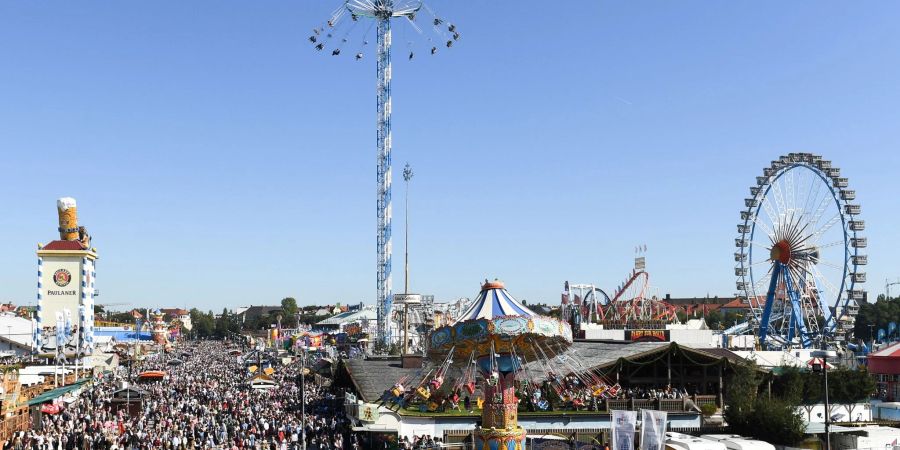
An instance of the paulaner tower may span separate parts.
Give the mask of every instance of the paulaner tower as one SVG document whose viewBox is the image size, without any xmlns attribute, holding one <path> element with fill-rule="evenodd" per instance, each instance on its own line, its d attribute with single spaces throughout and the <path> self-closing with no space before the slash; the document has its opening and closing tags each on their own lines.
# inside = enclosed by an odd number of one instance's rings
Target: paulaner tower
<svg viewBox="0 0 900 450">
<path fill-rule="evenodd" d="M 89 354 L 93 350 L 95 278 L 95 263 L 98 258 L 96 249 L 91 246 L 91 238 L 84 227 L 78 225 L 77 206 L 75 199 L 65 196 L 57 201 L 59 240 L 54 240 L 46 245 L 38 244 L 37 255 L 38 259 L 37 327 L 40 332 L 57 327 L 59 323 L 64 323 L 71 337 L 68 345 Z M 42 333 L 34 333 L 40 341 Z M 43 343 L 38 341 L 36 347 L 40 347 Z"/>
</svg>

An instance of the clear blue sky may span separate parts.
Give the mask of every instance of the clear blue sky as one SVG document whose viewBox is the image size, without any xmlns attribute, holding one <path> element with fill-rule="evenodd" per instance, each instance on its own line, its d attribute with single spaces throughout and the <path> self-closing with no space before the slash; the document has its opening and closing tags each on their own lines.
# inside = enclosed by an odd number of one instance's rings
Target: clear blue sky
<svg viewBox="0 0 900 450">
<path fill-rule="evenodd" d="M 452 50 L 408 62 L 402 49 L 394 64 L 394 171 L 408 160 L 414 167 L 411 246 L 413 289 L 445 299 L 474 295 L 481 279 L 500 277 L 517 298 L 557 302 L 563 281 L 590 282 L 611 290 L 631 268 L 634 246 L 646 242 L 652 285 L 677 296 L 730 295 L 734 292 L 733 245 L 740 209 L 754 179 L 773 158 L 791 151 L 815 152 L 835 161 L 856 189 L 867 225 L 870 291 L 882 292 L 884 277 L 900 277 L 897 173 L 900 168 L 900 3 L 660 1 L 616 2 L 497 2 L 432 0 L 434 9 L 457 24 L 463 37 Z M 130 302 L 136 306 L 188 305 L 205 309 L 271 303 L 292 295 L 301 303 L 373 302 L 375 293 L 375 68 L 372 56 L 359 63 L 314 52 L 306 39 L 339 0 L 250 1 L 218 0 L 132 2 L 6 0 L 0 3 L 0 244 L 0 299 L 29 304 L 35 298 L 36 245 L 56 236 L 55 198 L 66 195 L 77 197 L 81 221 L 92 233 L 100 254 L 97 281 L 104 302 Z M 402 288 L 402 179 L 395 177 L 395 287 Z M 406 48 L 407 26 L 395 33 L 395 46 Z"/>
</svg>

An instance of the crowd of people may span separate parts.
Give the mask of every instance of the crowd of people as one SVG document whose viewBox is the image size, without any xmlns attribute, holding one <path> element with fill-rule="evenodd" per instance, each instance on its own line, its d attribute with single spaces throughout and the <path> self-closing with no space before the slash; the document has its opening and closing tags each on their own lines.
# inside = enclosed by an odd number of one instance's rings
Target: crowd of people
<svg viewBox="0 0 900 450">
<path fill-rule="evenodd" d="M 129 368 L 121 365 L 115 373 L 85 387 L 77 398 L 56 415 L 44 414 L 39 425 L 29 431 L 17 433 L 3 445 L 3 449 L 23 450 L 80 449 L 251 449 L 296 450 L 302 447 L 304 436 L 309 450 L 358 449 L 360 445 L 349 431 L 349 422 L 339 411 L 340 405 L 328 388 L 318 386 L 309 376 L 301 386 L 300 363 L 283 365 L 273 359 L 271 378 L 277 386 L 270 389 L 253 389 L 249 381 L 263 369 L 251 373 L 247 364 L 221 341 L 203 341 L 178 347 L 172 352 L 149 356 Z M 165 370 L 163 380 L 132 385 L 141 392 L 140 412 L 130 415 L 113 400 L 114 393 L 123 387 L 121 381 L 136 377 L 143 370 Z"/>
</svg>

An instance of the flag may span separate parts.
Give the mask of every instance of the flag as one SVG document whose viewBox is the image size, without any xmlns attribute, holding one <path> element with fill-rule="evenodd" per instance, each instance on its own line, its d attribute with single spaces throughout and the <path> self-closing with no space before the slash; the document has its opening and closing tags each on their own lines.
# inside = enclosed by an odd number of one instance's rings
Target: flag
<svg viewBox="0 0 900 450">
<path fill-rule="evenodd" d="M 41 335 L 40 330 L 37 325 L 37 321 L 33 318 L 31 319 L 32 331 L 32 351 L 36 352 L 40 347 L 41 343 L 40 342 Z"/>
<path fill-rule="evenodd" d="M 57 346 L 59 346 L 62 341 L 62 336 L 65 327 L 65 323 L 64 316 L 62 312 L 58 311 L 56 314 L 56 330 Z"/>
<path fill-rule="evenodd" d="M 70 310 L 66 309 L 64 313 L 65 315 L 64 336 L 67 340 L 71 337 L 72 333 L 72 319 Z"/>
<path fill-rule="evenodd" d="M 613 410 L 611 415 L 612 423 L 612 431 L 611 448 L 614 450 L 633 450 L 637 416 L 636 411 Z"/>
<path fill-rule="evenodd" d="M 641 437 L 640 450 L 664 450 L 665 446 L 665 434 L 667 426 L 667 413 L 664 411 L 658 411 L 643 409 L 642 414 Z"/>
</svg>

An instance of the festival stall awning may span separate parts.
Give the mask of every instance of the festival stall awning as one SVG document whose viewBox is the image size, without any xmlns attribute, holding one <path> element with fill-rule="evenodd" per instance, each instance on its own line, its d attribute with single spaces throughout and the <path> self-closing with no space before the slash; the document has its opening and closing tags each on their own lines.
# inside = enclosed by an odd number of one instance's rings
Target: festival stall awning
<svg viewBox="0 0 900 450">
<path fill-rule="evenodd" d="M 81 388 L 83 384 L 90 379 L 85 378 L 85 379 L 78 380 L 73 384 L 62 387 L 45 392 L 29 400 L 27 404 L 29 406 L 48 402 L 68 393 Z"/>
</svg>

